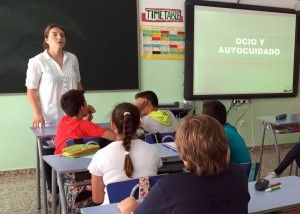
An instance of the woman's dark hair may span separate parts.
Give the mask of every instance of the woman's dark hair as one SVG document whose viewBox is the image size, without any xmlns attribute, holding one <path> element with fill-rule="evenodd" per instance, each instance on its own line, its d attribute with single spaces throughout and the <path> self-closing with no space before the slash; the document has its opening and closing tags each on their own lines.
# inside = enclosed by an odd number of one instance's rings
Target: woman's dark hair
<svg viewBox="0 0 300 214">
<path fill-rule="evenodd" d="M 123 146 L 126 152 L 127 152 L 125 158 L 124 168 L 125 174 L 129 177 L 131 177 L 133 173 L 134 167 L 133 169 L 133 164 L 129 154 L 132 137 L 135 137 L 136 133 L 137 128 L 138 129 L 140 122 L 140 114 L 138 108 L 134 105 L 130 103 L 119 103 L 114 109 L 112 113 L 112 122 L 115 126 L 117 129 L 118 133 L 123 135 L 124 137 L 123 142 Z"/>
<path fill-rule="evenodd" d="M 209 100 L 203 102 L 203 107 L 202 114 L 208 115 L 214 118 L 222 125 L 224 125 L 227 121 L 227 116 L 226 107 L 220 101 L 216 100 Z"/>
<path fill-rule="evenodd" d="M 45 27 L 44 32 L 43 47 L 44 51 L 45 50 L 49 48 L 49 45 L 45 42 L 45 38 L 48 38 L 50 30 L 53 28 L 58 28 L 62 30 L 64 32 L 65 36 L 66 37 L 67 37 L 65 29 L 60 25 L 54 23 L 50 23 L 52 24 L 49 24 Z"/>
<path fill-rule="evenodd" d="M 82 90 L 73 90 L 75 89 L 70 90 L 62 95 L 60 102 L 61 106 L 63 110 L 68 116 L 72 117 L 78 115 L 80 110 L 80 107 L 85 105 L 86 101 L 84 95 L 84 91 Z"/>
</svg>

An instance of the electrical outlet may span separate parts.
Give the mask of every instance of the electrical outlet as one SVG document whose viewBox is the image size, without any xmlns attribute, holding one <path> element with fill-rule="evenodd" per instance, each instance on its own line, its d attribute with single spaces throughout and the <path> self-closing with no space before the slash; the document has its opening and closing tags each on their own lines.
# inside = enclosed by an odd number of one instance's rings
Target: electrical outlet
<svg viewBox="0 0 300 214">
<path fill-rule="evenodd" d="M 244 104 L 250 104 L 251 102 L 251 100 L 249 99 L 234 99 L 233 102 L 235 105 L 235 106 L 239 106 L 238 107 L 243 105 Z"/>
</svg>

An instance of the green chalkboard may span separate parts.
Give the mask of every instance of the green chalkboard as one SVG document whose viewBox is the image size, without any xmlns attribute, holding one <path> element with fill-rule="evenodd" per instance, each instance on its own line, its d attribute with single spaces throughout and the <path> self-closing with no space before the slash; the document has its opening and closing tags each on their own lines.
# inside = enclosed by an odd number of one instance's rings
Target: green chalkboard
<svg viewBox="0 0 300 214">
<path fill-rule="evenodd" d="M 65 50 L 73 53 L 78 57 L 83 85 L 86 90 L 104 90 L 139 89 L 138 55 L 137 28 L 137 8 L 136 1 L 72 0 L 0 0 L 0 80 L 0 93 L 18 93 L 26 91 L 25 82 L 28 59 L 42 52 L 43 31 L 46 25 L 50 23 L 57 23 L 63 26 L 67 32 L 67 43 Z"/>
</svg>

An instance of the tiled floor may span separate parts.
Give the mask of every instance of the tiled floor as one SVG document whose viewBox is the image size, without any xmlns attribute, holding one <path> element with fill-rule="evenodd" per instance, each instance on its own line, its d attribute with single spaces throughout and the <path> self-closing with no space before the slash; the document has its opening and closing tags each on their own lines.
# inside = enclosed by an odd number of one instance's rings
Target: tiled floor
<svg viewBox="0 0 300 214">
<path fill-rule="evenodd" d="M 13 214 L 17 213 L 24 214 L 38 214 L 42 213 L 41 211 L 36 209 L 37 205 L 36 197 L 36 183 L 35 170 L 22 170 L 22 171 L 2 173 L 0 171 L 0 214 Z M 277 166 L 274 147 L 266 147 L 264 154 L 262 166 L 262 170 L 261 174 L 263 178 L 269 172 L 273 170 Z M 291 146 L 291 145 L 282 145 L 280 149 L 282 159 Z M 259 149 L 257 148 L 251 151 L 251 155 L 254 160 L 258 161 L 259 157 Z M 286 170 L 283 175 L 287 175 L 289 170 Z"/>
</svg>

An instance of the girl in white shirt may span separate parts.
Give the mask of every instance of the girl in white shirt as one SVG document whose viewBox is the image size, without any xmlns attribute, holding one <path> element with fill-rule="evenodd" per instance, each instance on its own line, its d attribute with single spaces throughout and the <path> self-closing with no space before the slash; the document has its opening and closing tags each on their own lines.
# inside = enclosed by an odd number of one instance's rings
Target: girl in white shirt
<svg viewBox="0 0 300 214">
<path fill-rule="evenodd" d="M 157 174 L 158 168 L 162 166 L 162 164 L 158 150 L 153 146 L 141 140 L 136 138 L 136 130 L 138 129 L 140 122 L 140 114 L 138 109 L 135 105 L 128 103 L 121 103 L 115 107 L 112 113 L 112 118 L 111 125 L 113 130 L 116 134 L 116 141 L 101 149 L 94 155 L 93 159 L 88 168 L 92 176 L 92 195 L 94 203 L 101 203 L 106 204 L 110 202 L 107 195 L 105 186 L 110 183 L 128 180 L 133 178 L 137 178 L 143 176 L 152 176 Z"/>
</svg>

